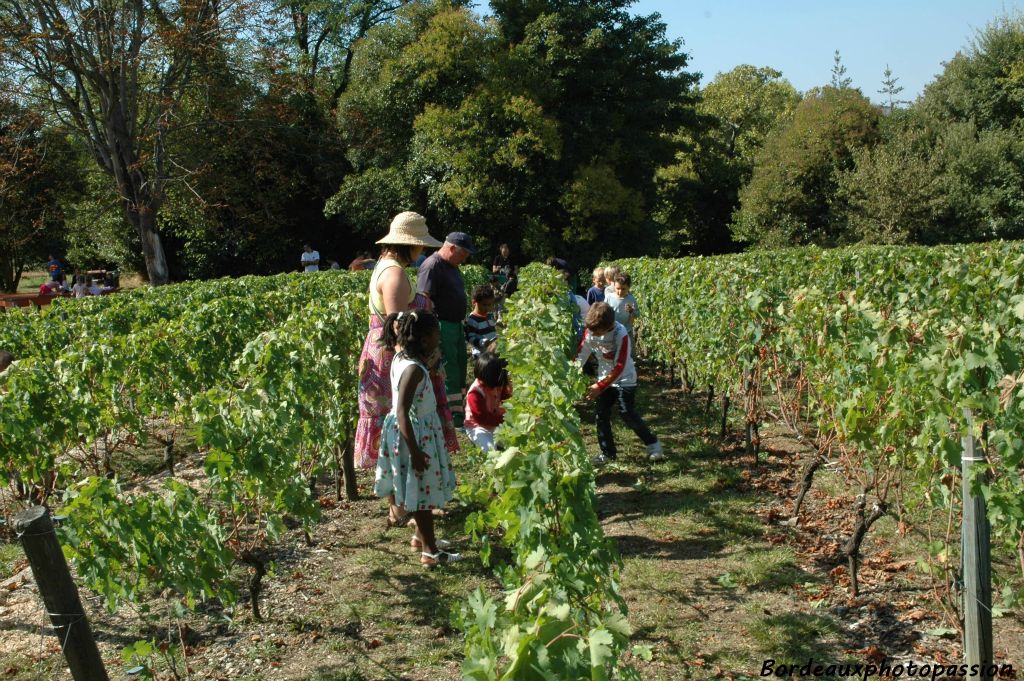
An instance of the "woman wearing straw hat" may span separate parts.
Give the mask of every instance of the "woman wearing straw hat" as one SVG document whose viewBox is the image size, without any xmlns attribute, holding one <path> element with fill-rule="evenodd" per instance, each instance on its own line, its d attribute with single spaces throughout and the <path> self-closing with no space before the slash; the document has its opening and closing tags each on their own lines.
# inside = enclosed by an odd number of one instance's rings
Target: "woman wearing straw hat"
<svg viewBox="0 0 1024 681">
<path fill-rule="evenodd" d="M 389 314 L 427 308 L 429 302 L 425 297 L 416 293 L 404 269 L 428 247 L 438 248 L 443 244 L 429 235 L 425 217 L 410 211 L 398 214 L 391 223 L 389 233 L 377 243 L 382 245 L 382 251 L 371 276 L 369 290 L 370 324 L 359 362 L 359 419 L 355 435 L 354 456 L 357 465 L 364 468 L 373 468 L 376 463 L 384 418 L 391 409 L 390 367 L 394 356 L 392 350 L 381 345 L 384 320 Z M 447 402 L 442 399 L 438 401 L 445 430 L 446 446 L 452 453 L 459 449 Z M 435 389 L 444 395 L 443 377 L 432 377 Z M 401 510 L 392 507 L 389 520 L 398 521 Z"/>
</svg>

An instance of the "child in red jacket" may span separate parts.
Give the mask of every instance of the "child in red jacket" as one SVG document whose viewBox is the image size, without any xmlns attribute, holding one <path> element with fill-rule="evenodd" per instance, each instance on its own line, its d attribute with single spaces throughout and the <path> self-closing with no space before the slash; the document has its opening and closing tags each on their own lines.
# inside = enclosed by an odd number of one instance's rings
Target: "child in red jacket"
<svg viewBox="0 0 1024 681">
<path fill-rule="evenodd" d="M 476 357 L 474 368 L 475 380 L 467 394 L 465 406 L 465 431 L 470 440 L 485 452 L 494 447 L 494 430 L 502 423 L 505 411 L 501 406 L 502 402 L 512 396 L 512 390 L 507 371 L 507 361 L 498 357 L 495 353 L 484 352 Z"/>
</svg>

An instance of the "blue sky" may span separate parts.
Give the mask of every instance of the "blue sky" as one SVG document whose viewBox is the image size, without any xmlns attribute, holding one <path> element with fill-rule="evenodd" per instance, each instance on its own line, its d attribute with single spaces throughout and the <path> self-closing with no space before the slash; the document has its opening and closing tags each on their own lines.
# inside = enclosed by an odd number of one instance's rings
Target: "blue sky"
<svg viewBox="0 0 1024 681">
<path fill-rule="evenodd" d="M 691 57 L 688 70 L 703 73 L 702 84 L 707 84 L 716 74 L 745 63 L 776 68 L 800 91 L 829 82 L 835 49 L 839 50 L 853 84 L 877 102 L 883 71 L 888 63 L 904 88 L 900 97 L 912 101 L 942 69 L 942 64 L 969 43 L 976 31 L 1001 14 L 1022 11 L 1024 0 L 718 0 L 640 0 L 631 7 L 634 14 L 660 13 L 668 28 L 668 37 L 684 39 L 684 49 Z"/>
</svg>

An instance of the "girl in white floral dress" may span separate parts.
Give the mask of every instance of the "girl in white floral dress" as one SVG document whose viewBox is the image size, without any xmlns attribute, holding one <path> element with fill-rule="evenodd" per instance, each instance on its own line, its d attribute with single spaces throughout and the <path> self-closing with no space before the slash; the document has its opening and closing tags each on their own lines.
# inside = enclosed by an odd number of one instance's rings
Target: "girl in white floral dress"
<svg viewBox="0 0 1024 681">
<path fill-rule="evenodd" d="M 426 565 L 455 562 L 461 555 L 443 550 L 448 543 L 435 539 L 433 509 L 441 508 L 452 499 L 456 486 L 456 478 L 445 443 L 445 436 L 427 366 L 428 359 L 435 354 L 440 342 L 440 329 L 436 316 L 427 312 L 404 312 L 389 315 L 384 324 L 383 343 L 398 350 L 391 367 L 392 411 L 385 417 L 376 467 L 375 493 L 382 498 L 394 494 L 396 505 L 404 512 L 413 514 L 417 531 L 411 542 L 413 547 L 421 550 L 421 562 Z"/>
</svg>

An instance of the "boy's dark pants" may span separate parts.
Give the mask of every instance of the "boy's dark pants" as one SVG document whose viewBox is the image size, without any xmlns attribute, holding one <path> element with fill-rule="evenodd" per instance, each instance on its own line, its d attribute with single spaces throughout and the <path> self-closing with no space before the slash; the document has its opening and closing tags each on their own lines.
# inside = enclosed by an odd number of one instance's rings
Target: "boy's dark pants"
<svg viewBox="0 0 1024 681">
<path fill-rule="evenodd" d="M 656 436 L 652 433 L 636 410 L 635 406 L 636 386 L 626 387 L 620 387 L 610 386 L 598 396 L 596 404 L 596 424 L 599 444 L 602 454 L 610 459 L 615 459 L 617 454 L 612 432 L 611 421 L 612 408 L 617 408 L 624 421 L 646 445 L 650 445 L 657 441 Z"/>
</svg>

